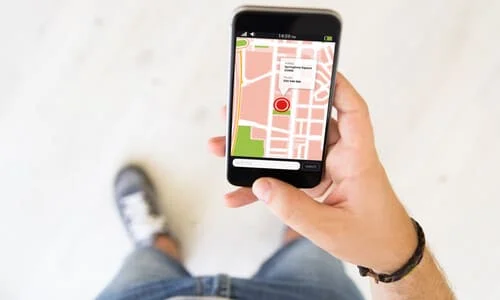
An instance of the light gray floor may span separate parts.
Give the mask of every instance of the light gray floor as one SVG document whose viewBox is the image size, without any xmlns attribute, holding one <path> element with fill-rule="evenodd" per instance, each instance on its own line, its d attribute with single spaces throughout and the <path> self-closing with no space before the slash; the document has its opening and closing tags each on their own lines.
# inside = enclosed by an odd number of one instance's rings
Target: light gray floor
<svg viewBox="0 0 500 300">
<path fill-rule="evenodd" d="M 130 248 L 112 203 L 111 182 L 116 169 L 129 160 L 144 161 L 157 181 L 173 228 L 183 243 L 188 266 L 196 274 L 223 272 L 247 276 L 277 247 L 281 226 L 260 203 L 240 210 L 224 209 L 221 195 L 230 188 L 224 181 L 223 161 L 212 157 L 206 152 L 206 138 L 224 132 L 224 124 L 219 118 L 219 109 L 226 100 L 227 86 L 229 19 L 232 11 L 241 1 L 200 1 L 44 0 L 3 1 L 0 5 L 0 163 L 1 210 L 0 299 L 88 299 L 93 297 L 111 277 Z M 391 0 L 358 2 L 345 0 L 319 1 L 261 1 L 271 4 L 305 4 L 337 9 L 343 16 L 345 25 L 339 66 L 366 98 L 371 109 L 381 156 L 400 197 L 411 212 L 425 227 L 429 241 L 460 299 L 500 299 L 497 271 L 500 264 L 499 213 L 500 115 L 500 1 L 486 0 L 411 1 Z M 351 266 L 350 271 L 366 294 L 368 282 L 358 278 Z"/>
</svg>

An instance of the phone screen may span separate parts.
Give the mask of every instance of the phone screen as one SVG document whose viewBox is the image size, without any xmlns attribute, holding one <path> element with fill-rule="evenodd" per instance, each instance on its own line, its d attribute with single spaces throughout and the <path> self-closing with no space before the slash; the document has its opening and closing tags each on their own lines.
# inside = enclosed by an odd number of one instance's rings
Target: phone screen
<svg viewBox="0 0 500 300">
<path fill-rule="evenodd" d="M 230 183 L 240 186 L 251 186 L 255 180 L 261 177 L 273 177 L 300 188 L 310 188 L 320 183 L 323 174 L 326 142 L 334 89 L 331 85 L 335 78 L 341 29 L 340 17 L 334 11 L 313 9 L 269 7 L 247 7 L 234 14 L 232 25 L 230 95 L 228 105 L 228 118 L 226 152 L 227 179 Z"/>
<path fill-rule="evenodd" d="M 239 32 L 236 38 L 234 60 L 232 107 L 232 132 L 230 152 L 233 159 L 231 164 L 235 167 L 292 170 L 320 170 L 325 142 L 326 128 L 329 117 L 329 103 L 335 52 L 335 44 L 332 37 L 327 35 L 308 36 L 306 40 L 292 34 L 271 33 Z"/>
</svg>

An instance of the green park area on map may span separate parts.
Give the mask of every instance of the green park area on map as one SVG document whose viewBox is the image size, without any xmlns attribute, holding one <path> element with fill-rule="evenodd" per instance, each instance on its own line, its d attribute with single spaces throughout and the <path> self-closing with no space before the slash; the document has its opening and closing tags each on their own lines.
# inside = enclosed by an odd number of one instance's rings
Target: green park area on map
<svg viewBox="0 0 500 300">
<path fill-rule="evenodd" d="M 252 157 L 256 157 L 260 158 L 264 156 L 264 141 L 260 140 L 251 140 L 251 126 L 238 126 L 237 133 L 235 139 L 235 143 L 233 151 L 233 156 Z"/>
</svg>

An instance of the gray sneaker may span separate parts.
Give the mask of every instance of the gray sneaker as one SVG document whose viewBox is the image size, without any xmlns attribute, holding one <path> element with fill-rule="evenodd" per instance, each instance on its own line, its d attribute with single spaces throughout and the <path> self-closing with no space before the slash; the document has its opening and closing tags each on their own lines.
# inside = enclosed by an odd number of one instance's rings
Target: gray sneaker
<svg viewBox="0 0 500 300">
<path fill-rule="evenodd" d="M 155 236 L 159 234 L 169 234 L 164 217 L 160 211 L 156 191 L 152 182 L 143 169 L 136 165 L 127 165 L 119 171 L 116 177 L 114 185 L 116 204 L 123 223 L 134 244 L 138 247 L 150 246 L 154 241 Z"/>
</svg>

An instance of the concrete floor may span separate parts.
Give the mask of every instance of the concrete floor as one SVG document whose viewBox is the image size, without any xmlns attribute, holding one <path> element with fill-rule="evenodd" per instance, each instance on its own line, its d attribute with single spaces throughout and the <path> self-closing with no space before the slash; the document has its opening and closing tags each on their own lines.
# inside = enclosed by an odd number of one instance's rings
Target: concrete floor
<svg viewBox="0 0 500 300">
<path fill-rule="evenodd" d="M 206 150 L 206 138 L 224 132 L 224 124 L 219 118 L 219 109 L 227 100 L 227 83 L 229 26 L 231 11 L 243 1 L 194 1 L 52 0 L 19 0 L 0 3 L 0 155 L 1 219 L 0 299 L 88 299 L 94 297 L 112 276 L 131 247 L 122 229 L 113 205 L 111 183 L 117 168 L 130 160 L 143 162 L 157 181 L 173 230 L 181 238 L 188 267 L 196 274 L 223 272 L 244 276 L 250 274 L 277 246 L 282 225 L 260 204 L 237 210 L 224 208 L 221 195 L 230 189 L 224 178 L 223 161 L 210 156 Z M 426 230 L 429 242 L 460 299 L 500 299 L 497 271 L 500 261 L 499 212 L 500 124 L 500 76 L 499 1 L 479 0 L 408 1 L 392 0 L 358 2 L 317 0 L 313 1 L 259 1 L 271 4 L 306 5 L 334 8 L 343 15 L 345 25 L 341 49 L 340 68 L 366 97 L 372 112 L 380 154 L 401 199 Z M 365 293 L 369 290 L 367 280 L 357 278 L 353 266 L 348 268 Z"/>
</svg>

